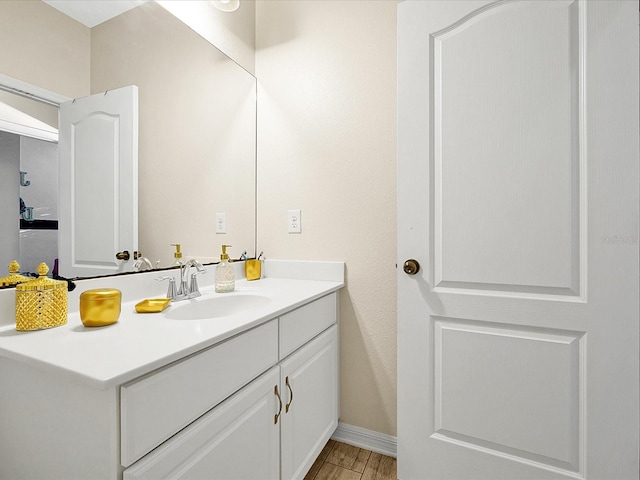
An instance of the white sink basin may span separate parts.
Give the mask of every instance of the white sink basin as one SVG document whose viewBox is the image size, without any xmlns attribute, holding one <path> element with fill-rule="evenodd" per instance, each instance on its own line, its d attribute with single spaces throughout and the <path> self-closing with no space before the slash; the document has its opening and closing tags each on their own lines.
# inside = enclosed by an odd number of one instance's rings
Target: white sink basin
<svg viewBox="0 0 640 480">
<path fill-rule="evenodd" d="M 197 320 L 210 319 L 229 316 L 249 311 L 253 309 L 264 307 L 270 303 L 271 299 L 266 296 L 251 294 L 222 294 L 214 296 L 205 296 L 173 304 L 169 309 L 165 311 L 164 316 L 169 319 L 180 320 Z"/>
</svg>

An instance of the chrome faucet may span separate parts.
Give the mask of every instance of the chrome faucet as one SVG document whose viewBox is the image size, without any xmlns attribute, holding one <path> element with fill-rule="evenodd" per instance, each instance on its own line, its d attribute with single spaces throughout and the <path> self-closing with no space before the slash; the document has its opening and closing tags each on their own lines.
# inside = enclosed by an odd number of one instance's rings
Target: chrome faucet
<svg viewBox="0 0 640 480">
<path fill-rule="evenodd" d="M 192 259 L 185 263 L 180 268 L 180 283 L 178 288 L 176 290 L 176 283 L 175 279 L 169 276 L 161 277 L 156 278 L 156 281 L 169 280 L 169 287 L 167 293 L 167 297 L 174 301 L 184 300 L 194 298 L 201 296 L 198 286 L 196 276 L 199 274 L 206 273 L 206 269 L 204 267 L 199 261 Z M 192 273 L 190 281 L 189 283 L 188 272 L 191 267 L 196 267 L 196 272 Z"/>
<path fill-rule="evenodd" d="M 198 286 L 196 276 L 199 274 L 206 273 L 204 266 L 198 261 L 192 258 L 181 267 L 181 280 L 180 287 L 178 290 L 178 295 L 182 294 L 184 299 L 197 298 L 195 297 L 201 296 Z M 195 267 L 197 271 L 191 274 L 190 282 L 188 282 L 188 272 L 191 267 Z"/>
</svg>

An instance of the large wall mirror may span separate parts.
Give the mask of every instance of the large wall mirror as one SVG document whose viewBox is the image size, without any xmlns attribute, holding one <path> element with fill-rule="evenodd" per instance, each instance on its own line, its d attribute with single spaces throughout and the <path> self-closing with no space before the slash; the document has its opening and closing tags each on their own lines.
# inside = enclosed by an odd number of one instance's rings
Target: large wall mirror
<svg viewBox="0 0 640 480">
<path fill-rule="evenodd" d="M 155 2 L 146 2 L 114 18 L 91 28 L 86 35 L 88 57 L 86 65 L 89 88 L 84 94 L 96 94 L 129 85 L 137 85 L 139 90 L 138 187 L 138 250 L 155 265 L 166 267 L 171 263 L 173 250 L 171 244 L 180 243 L 185 256 L 208 262 L 217 260 L 221 244 L 232 244 L 231 254 L 236 257 L 246 250 L 248 257 L 256 254 L 256 80 L 253 76 Z M 48 21 L 43 16 L 50 15 L 53 23 L 62 14 L 42 1 L 0 1 L 0 15 L 7 24 L 10 16 L 32 12 L 38 22 Z M 51 65 L 29 65 L 29 79 L 11 63 L 0 60 L 0 74 L 55 91 L 50 85 L 38 85 L 38 69 L 43 69 L 42 77 L 46 78 Z M 13 36 L 5 30 L 1 49 L 22 53 L 24 62 L 30 62 L 29 50 L 16 32 Z M 0 208 L 1 222 L 19 222 L 18 199 L 7 201 L 3 196 Z M 16 241 L 5 236 L 8 229 L 0 228 L 0 270 L 15 257 L 15 251 L 5 254 Z M 30 146 L 31 141 L 7 139 L 4 131 L 0 139 L 0 148 L 34 151 L 51 149 Z M 8 94 L 2 94 L 0 100 L 37 118 L 39 114 L 26 105 L 24 99 L 12 100 Z M 10 179 L 2 172 L 0 186 L 11 183 L 19 198 L 26 187 L 35 190 L 34 185 L 20 186 L 20 175 Z M 226 233 L 216 232 L 216 217 L 224 213 Z M 35 179 L 41 169 L 32 161 L 29 174 L 22 180 Z M 0 171 L 3 167 L 5 156 L 0 149 Z M 14 24 L 25 24 L 25 18 L 16 18 Z M 52 205 L 49 216 L 56 216 Z M 69 92 L 58 92 L 71 98 Z M 53 262 L 50 257 L 40 261 Z"/>
</svg>

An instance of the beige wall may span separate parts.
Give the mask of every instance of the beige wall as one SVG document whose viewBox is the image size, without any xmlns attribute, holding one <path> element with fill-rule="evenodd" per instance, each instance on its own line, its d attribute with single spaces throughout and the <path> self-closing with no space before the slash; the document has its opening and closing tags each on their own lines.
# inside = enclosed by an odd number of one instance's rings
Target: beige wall
<svg viewBox="0 0 640 480">
<path fill-rule="evenodd" d="M 396 0 L 337 1 L 331 0 L 279 1 L 257 1 L 256 10 L 256 72 L 258 80 L 258 247 L 268 258 L 295 259 L 345 260 L 347 267 L 347 287 L 340 295 L 341 373 L 341 422 L 392 435 L 396 435 L 396 296 L 395 277 L 396 237 Z M 287 209 L 302 209 L 302 235 L 287 234 L 286 217 Z"/>
<path fill-rule="evenodd" d="M 0 73 L 72 98 L 85 96 L 89 93 L 90 41 L 90 29 L 61 13 L 39 0 L 1 0 L 0 5 Z"/>
</svg>

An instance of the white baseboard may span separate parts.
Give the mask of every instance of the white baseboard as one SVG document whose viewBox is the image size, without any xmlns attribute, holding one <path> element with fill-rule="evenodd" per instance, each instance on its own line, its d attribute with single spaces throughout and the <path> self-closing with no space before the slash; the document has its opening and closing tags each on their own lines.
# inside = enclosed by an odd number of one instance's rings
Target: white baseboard
<svg viewBox="0 0 640 480">
<path fill-rule="evenodd" d="M 331 438 L 334 440 L 385 455 L 393 457 L 397 457 L 397 438 L 393 436 L 346 424 L 340 422 L 336 430 Z"/>
</svg>

